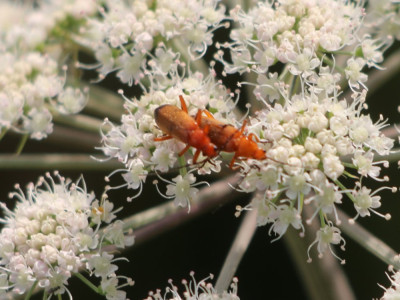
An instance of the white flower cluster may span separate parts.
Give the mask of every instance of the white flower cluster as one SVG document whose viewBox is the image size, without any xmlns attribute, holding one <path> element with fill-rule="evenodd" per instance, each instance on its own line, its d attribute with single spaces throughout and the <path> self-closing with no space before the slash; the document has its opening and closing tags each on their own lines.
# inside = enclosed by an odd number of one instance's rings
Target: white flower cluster
<svg viewBox="0 0 400 300">
<path fill-rule="evenodd" d="M 270 67 L 279 62 L 287 65 L 289 72 L 294 75 L 298 75 L 306 81 L 312 75 L 317 75 L 317 66 L 331 66 L 335 64 L 331 54 L 342 53 L 349 56 L 344 70 L 340 69 L 342 75 L 346 77 L 351 87 L 357 88 L 367 80 L 367 76 L 362 70 L 364 66 L 376 66 L 383 61 L 382 52 L 383 43 L 372 39 L 368 33 L 359 38 L 357 34 L 363 24 L 364 10 L 361 2 L 354 2 L 343 0 L 284 0 L 280 1 L 259 1 L 256 6 L 245 13 L 239 6 L 231 11 L 231 18 L 238 22 L 238 28 L 233 29 L 230 36 L 232 41 L 224 43 L 221 47 L 230 49 L 232 63 L 223 59 L 224 53 L 221 49 L 214 57 L 224 64 L 226 73 L 240 73 L 253 71 L 259 75 L 258 82 L 267 88 L 274 85 L 269 83 L 265 76 Z M 272 97 L 270 101 L 276 99 Z"/>
<path fill-rule="evenodd" d="M 198 110 L 207 108 L 213 111 L 218 119 L 235 121 L 233 111 L 234 103 L 220 83 L 216 83 L 212 77 L 204 79 L 202 73 L 196 73 L 183 78 L 175 77 L 175 82 L 169 87 L 164 90 L 151 90 L 140 97 L 140 99 L 127 100 L 125 105 L 127 112 L 121 117 L 121 125 L 116 126 L 106 119 L 103 128 L 112 128 L 102 133 L 102 140 L 103 146 L 100 148 L 108 158 L 116 158 L 124 164 L 124 168 L 114 172 L 121 172 L 123 177 L 126 182 L 125 186 L 132 189 L 140 189 L 136 195 L 127 200 L 131 200 L 140 195 L 142 186 L 146 179 L 147 175 L 150 171 L 166 172 L 171 168 L 178 165 L 181 171 L 186 168 L 187 160 L 181 161 L 176 165 L 179 158 L 178 154 L 187 145 L 176 139 L 161 141 L 154 141 L 155 138 L 165 135 L 155 123 L 154 110 L 162 105 L 169 104 L 182 108 L 178 96 L 183 96 L 190 116 L 194 116 Z M 186 206 L 198 190 L 192 187 L 200 183 L 195 183 L 196 179 L 191 171 L 187 173 L 183 172 L 171 181 L 160 178 L 168 184 L 165 198 L 174 199 L 177 205 Z M 221 161 L 215 161 L 214 165 L 207 162 L 198 172 L 202 173 L 219 172 Z M 198 161 L 202 162 L 205 158 L 200 157 Z M 192 148 L 189 152 L 193 155 Z"/>
<path fill-rule="evenodd" d="M 190 275 L 192 279 L 188 283 L 187 280 L 182 280 L 185 290 L 182 295 L 180 295 L 177 287 L 173 285 L 172 279 L 168 281 L 171 287 L 167 287 L 164 294 L 162 294 L 160 289 L 155 292 L 149 292 L 149 297 L 143 300 L 165 300 L 169 299 L 180 300 L 237 300 L 241 299 L 237 296 L 238 284 L 238 279 L 234 278 L 231 285 L 229 291 L 224 291 L 221 295 L 217 292 L 211 283 L 207 283 L 208 280 L 213 279 L 213 274 L 197 283 L 194 277 L 194 271 Z"/>
<path fill-rule="evenodd" d="M 17 184 L 18 192 L 10 193 L 10 197 L 18 200 L 14 209 L 10 211 L 3 202 L 2 207 L 5 212 L 5 217 L 1 220 L 4 225 L 0 233 L 0 262 L 1 268 L 0 293 L 4 295 L 8 291 L 18 294 L 31 293 L 36 286 L 43 290 L 48 295 L 70 293 L 66 287 L 71 276 L 83 270 L 101 278 L 101 285 L 108 285 L 108 290 L 102 289 L 102 294 L 111 299 L 125 299 L 125 292 L 117 290 L 119 276 L 114 275 L 118 267 L 114 264 L 113 255 L 102 252 L 101 247 L 108 244 L 113 244 L 122 248 L 133 244 L 133 236 L 124 236 L 122 221 L 114 221 L 116 210 L 113 210 L 113 204 L 106 199 L 96 200 L 93 193 L 88 193 L 82 177 L 75 184 L 56 173 L 59 183 L 54 182 L 50 175 L 46 173 L 47 181 L 43 176 L 35 186 L 32 182 L 29 186 L 25 195 Z M 99 231 L 100 225 L 108 224 L 102 235 Z M 117 294 L 121 296 L 113 298 Z"/>
<path fill-rule="evenodd" d="M 385 291 L 383 296 L 379 299 L 382 300 L 395 300 L 400 298 L 400 272 L 393 272 L 393 274 L 391 276 L 387 275 L 391 283 L 391 286 L 388 288 L 384 288 L 384 287 L 380 285 Z"/>
<path fill-rule="evenodd" d="M 135 0 L 131 1 L 109 0 L 104 2 L 104 6 L 101 10 L 101 18 L 89 18 L 87 28 L 77 40 L 94 50 L 95 56 L 99 62 L 98 71 L 101 79 L 111 72 L 117 71 L 117 76 L 121 82 L 131 85 L 142 80 L 147 66 L 147 61 L 151 60 L 161 74 L 167 73 L 174 58 L 169 55 L 169 51 L 163 51 L 163 44 L 168 45 L 168 49 L 178 49 L 183 54 L 189 55 L 192 59 L 203 56 L 208 47 L 212 43 L 213 31 L 222 26 L 221 21 L 225 18 L 223 6 L 219 6 L 217 0 L 188 0 L 183 3 L 179 0 L 167 0 L 147 1 Z"/>
<path fill-rule="evenodd" d="M 308 224 L 318 215 L 321 221 L 321 231 L 331 230 L 340 233 L 332 224 L 329 215 L 333 213 L 336 224 L 341 223 L 336 214 L 336 205 L 341 204 L 344 192 L 352 202 L 357 212 L 355 218 L 369 216 L 371 212 L 379 214 L 374 210 L 380 206 L 380 197 L 375 195 L 380 189 L 373 192 L 361 184 L 363 176 L 379 181 L 386 181 L 388 178 L 380 178 L 381 165 L 388 166 L 386 161 L 374 162 L 374 153 L 388 155 L 395 141 L 384 136 L 380 131 L 385 125 L 384 121 L 373 123 L 370 117 L 362 114 L 366 92 L 353 94 L 353 102 L 350 106 L 345 99 L 339 100 L 336 96 L 319 99 L 316 95 L 308 94 L 293 95 L 283 106 L 278 104 L 266 110 L 261 110 L 252 121 L 253 126 L 258 129 L 259 136 L 268 141 L 264 146 L 267 158 L 263 161 L 242 161 L 244 180 L 239 184 L 239 189 L 246 192 L 259 191 L 258 196 L 250 206 L 257 207 L 259 212 L 258 225 L 272 224 L 270 231 L 281 237 L 290 225 L 297 229 L 303 228 L 301 215 L 305 204 L 312 205 L 314 213 L 307 221 Z M 339 180 L 344 176 L 358 180 L 354 186 L 345 187 Z M 338 239 L 331 233 L 331 244 Z M 343 161 L 343 157 L 348 157 L 348 162 Z M 322 250 L 326 247 L 317 247 Z"/>
<path fill-rule="evenodd" d="M 42 139 L 52 132 L 52 114 L 54 109 L 63 114 L 71 114 L 79 112 L 87 103 L 87 92 L 79 89 L 65 86 L 66 78 L 66 67 L 60 67 L 57 61 L 60 54 L 54 45 L 57 38 L 61 31 L 60 27 L 63 22 L 71 16 L 81 20 L 85 13 L 94 12 L 90 5 L 82 7 L 79 1 L 64 3 L 57 1 L 50 1 L 37 6 L 19 4 L 14 1 L 3 1 L 0 5 L 0 110 L 0 129 L 4 131 L 10 129 L 23 134 L 29 134 L 32 139 Z M 43 50 L 51 44 L 52 54 L 43 54 Z"/>
<path fill-rule="evenodd" d="M 64 87 L 65 79 L 65 75 L 59 75 L 58 65 L 56 61 L 48 56 L 45 56 L 37 52 L 31 52 L 17 57 L 10 52 L 2 52 L 0 56 L 0 128 L 9 129 L 25 134 L 29 134 L 31 138 L 40 140 L 44 138 L 52 132 L 53 127 L 51 109 L 57 109 L 60 113 L 69 114 L 78 112 L 83 108 L 87 101 L 87 93 L 71 87 Z"/>
</svg>

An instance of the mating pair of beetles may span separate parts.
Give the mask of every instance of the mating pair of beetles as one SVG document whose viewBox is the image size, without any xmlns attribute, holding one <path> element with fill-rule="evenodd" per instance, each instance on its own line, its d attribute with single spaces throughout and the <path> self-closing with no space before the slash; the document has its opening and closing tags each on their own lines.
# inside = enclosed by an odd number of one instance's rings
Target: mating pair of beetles
<svg viewBox="0 0 400 300">
<path fill-rule="evenodd" d="M 232 170 L 236 159 L 241 158 L 251 158 L 259 160 L 266 159 L 266 155 L 264 150 L 260 149 L 255 141 L 259 142 L 259 139 L 252 132 L 247 136 L 243 134 L 246 124 L 245 120 L 240 130 L 231 125 L 223 123 L 215 119 L 209 111 L 199 109 L 194 119 L 188 113 L 187 107 L 182 95 L 180 95 L 181 109 L 172 105 L 163 105 L 155 109 L 154 113 L 156 122 L 159 127 L 166 135 L 153 139 L 156 141 L 161 141 L 174 138 L 188 145 L 179 153 L 179 156 L 183 155 L 190 147 L 194 147 L 196 151 L 193 158 L 193 163 L 196 164 L 200 152 L 209 159 L 217 156 L 220 151 L 229 152 L 235 152 L 229 166 Z"/>
</svg>

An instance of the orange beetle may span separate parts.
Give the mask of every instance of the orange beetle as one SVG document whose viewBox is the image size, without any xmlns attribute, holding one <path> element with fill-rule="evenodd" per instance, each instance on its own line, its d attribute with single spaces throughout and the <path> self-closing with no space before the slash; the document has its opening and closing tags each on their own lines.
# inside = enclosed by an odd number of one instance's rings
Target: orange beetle
<svg viewBox="0 0 400 300">
<path fill-rule="evenodd" d="M 179 97 L 181 103 L 182 109 L 172 105 L 162 105 L 154 110 L 155 121 L 158 126 L 166 135 L 153 139 L 156 141 L 161 141 L 173 138 L 175 138 L 187 144 L 187 145 L 179 154 L 180 157 L 182 155 L 191 147 L 197 148 L 193 158 L 193 163 L 196 164 L 200 152 L 209 158 L 213 158 L 218 154 L 216 146 L 211 142 L 208 136 L 208 126 L 199 127 L 201 116 L 201 110 L 199 110 L 194 120 L 188 113 L 187 107 L 181 94 Z"/>
<path fill-rule="evenodd" d="M 202 116 L 198 122 L 200 128 L 207 129 L 207 133 L 212 143 L 216 146 L 219 151 L 231 152 L 235 153 L 230 163 L 229 167 L 232 169 L 236 159 L 241 157 L 262 160 L 267 158 L 264 150 L 259 148 L 256 142 L 259 142 L 258 137 L 252 133 L 247 136 L 243 134 L 246 125 L 246 121 L 244 121 L 240 131 L 233 126 L 216 120 L 211 113 L 204 109 L 206 116 Z"/>
</svg>

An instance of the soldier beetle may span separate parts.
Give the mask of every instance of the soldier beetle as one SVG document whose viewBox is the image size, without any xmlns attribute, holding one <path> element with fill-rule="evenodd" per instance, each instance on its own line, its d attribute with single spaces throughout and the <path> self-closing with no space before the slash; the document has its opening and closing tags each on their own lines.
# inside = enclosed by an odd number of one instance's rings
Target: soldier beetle
<svg viewBox="0 0 400 300">
<path fill-rule="evenodd" d="M 172 105 L 162 105 L 154 110 L 155 121 L 158 126 L 166 135 L 160 137 L 156 137 L 153 141 L 162 141 L 175 138 L 187 144 L 187 145 L 179 154 L 180 157 L 182 155 L 191 147 L 197 148 L 193 158 L 193 163 L 196 164 L 200 152 L 209 158 L 213 158 L 218 154 L 216 146 L 211 142 L 208 136 L 208 126 L 206 125 L 201 128 L 199 127 L 202 111 L 199 110 L 194 120 L 188 113 L 188 110 L 182 95 L 179 96 L 182 109 Z"/>
<path fill-rule="evenodd" d="M 262 160 L 267 158 L 264 150 L 259 148 L 256 142 L 260 142 L 257 136 L 251 133 L 247 136 L 243 134 L 246 124 L 245 120 L 240 130 L 231 125 L 216 120 L 210 112 L 206 110 L 202 110 L 207 116 L 202 116 L 198 122 L 200 128 L 207 129 L 207 133 L 212 143 L 216 146 L 219 151 L 234 152 L 234 155 L 229 165 L 232 170 L 236 159 L 241 157 Z"/>
</svg>

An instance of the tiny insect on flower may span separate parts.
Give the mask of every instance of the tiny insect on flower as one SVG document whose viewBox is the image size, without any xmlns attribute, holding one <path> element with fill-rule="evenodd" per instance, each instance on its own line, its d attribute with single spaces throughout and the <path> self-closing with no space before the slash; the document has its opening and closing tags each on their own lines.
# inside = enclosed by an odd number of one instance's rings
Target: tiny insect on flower
<svg viewBox="0 0 400 300">
<path fill-rule="evenodd" d="M 180 157 L 182 155 L 191 147 L 197 148 L 193 158 L 193 163 L 195 164 L 200 153 L 201 152 L 210 159 L 217 155 L 217 148 L 210 140 L 208 136 L 208 129 L 207 125 L 202 128 L 199 127 L 201 115 L 201 110 L 198 111 L 195 119 L 191 117 L 188 113 L 187 107 L 182 96 L 179 96 L 182 108 L 182 109 L 172 105 L 162 105 L 154 110 L 155 121 L 159 127 L 166 135 L 153 139 L 156 141 L 162 141 L 173 138 L 177 139 L 187 144 L 187 145 L 179 154 Z"/>
<path fill-rule="evenodd" d="M 245 120 L 240 130 L 229 124 L 226 124 L 214 118 L 212 114 L 206 110 L 203 110 L 206 116 L 201 116 L 199 124 L 201 129 L 202 128 L 207 131 L 208 136 L 213 144 L 215 144 L 219 151 L 230 152 L 235 152 L 229 166 L 232 170 L 235 160 L 238 158 L 252 158 L 258 160 L 263 160 L 267 158 L 264 150 L 261 149 L 257 144 L 259 141 L 258 137 L 252 133 L 247 136 L 243 134 L 246 124 Z"/>
</svg>

